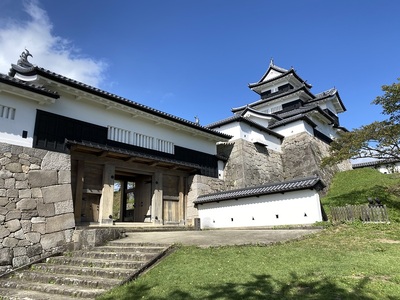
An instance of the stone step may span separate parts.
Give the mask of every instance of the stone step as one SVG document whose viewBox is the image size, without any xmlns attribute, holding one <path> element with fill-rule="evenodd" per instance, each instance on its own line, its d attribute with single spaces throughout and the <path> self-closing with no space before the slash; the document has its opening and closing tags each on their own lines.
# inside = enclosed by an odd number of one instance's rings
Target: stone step
<svg viewBox="0 0 400 300">
<path fill-rule="evenodd" d="M 106 289 L 98 289 L 86 287 L 81 287 L 61 285 L 48 283 L 32 282 L 24 282 L 23 280 L 13 279 L 8 278 L 7 280 L 0 280 L 0 287 L 22 291 L 31 291 L 40 292 L 44 294 L 44 295 L 48 294 L 53 295 L 53 299 L 59 299 L 56 297 L 60 296 L 79 297 L 87 299 L 93 299 L 107 291 Z"/>
<path fill-rule="evenodd" d="M 68 275 L 64 274 L 46 273 L 38 271 L 26 270 L 17 273 L 10 278 L 13 279 L 20 279 L 26 282 L 43 283 L 50 283 L 60 285 L 72 285 L 82 287 L 94 288 L 109 289 L 119 284 L 122 280 L 114 279 L 97 277 L 81 275 L 73 274 Z"/>
<path fill-rule="evenodd" d="M 59 256 L 47 258 L 47 262 L 53 264 L 58 264 L 78 266 L 84 267 L 107 268 L 115 268 L 122 269 L 120 268 L 131 269 L 139 269 L 144 265 L 145 261 L 133 261 L 111 260 L 88 258 L 83 259 L 79 257 Z"/>
<path fill-rule="evenodd" d="M 91 299 L 89 298 L 84 298 L 72 296 L 57 295 L 34 291 L 27 290 L 11 289 L 13 290 L 9 289 L 0 288 L 0 299 L 5 300 L 80 300 Z"/>
<path fill-rule="evenodd" d="M 161 243 L 149 243 L 145 242 L 141 243 L 134 243 L 130 241 L 132 239 L 128 238 L 130 239 L 121 239 L 108 242 L 107 246 L 128 247 L 155 247 L 166 248 L 170 247 L 170 245 Z M 129 234 L 127 234 L 127 237 L 129 237 Z"/>
<path fill-rule="evenodd" d="M 72 252 L 70 257 L 88 258 L 106 260 L 117 260 L 140 261 L 146 261 L 152 259 L 155 255 L 154 253 L 150 253 L 136 252 L 134 253 L 120 252 L 119 253 L 113 252 L 91 251 L 85 252 L 78 251 L 76 252 Z"/>
<path fill-rule="evenodd" d="M 121 268 L 122 269 L 114 268 L 104 268 L 86 267 L 66 265 L 57 265 L 44 263 L 35 264 L 32 268 L 34 270 L 38 270 L 42 272 L 52 273 L 57 274 L 72 274 L 98 277 L 114 279 L 118 279 L 122 280 L 130 276 L 133 272 L 137 270 L 133 269 L 129 269 Z"/>
<path fill-rule="evenodd" d="M 141 252 L 152 253 L 158 253 L 166 248 L 164 247 L 166 246 L 138 246 L 137 244 L 133 244 L 133 246 L 132 246 L 128 243 L 125 244 L 127 245 L 113 244 L 107 246 L 103 246 L 96 248 L 96 251 L 111 252 L 118 252 L 137 253 Z"/>
<path fill-rule="evenodd" d="M 99 246 L 87 251 L 68 252 L 61 256 L 48 257 L 44 262 L 37 263 L 28 268 L 24 268 L 6 275 L 0 278 L 0 299 L 15 300 L 69 300 L 94 299 L 108 290 L 135 278 L 159 259 L 168 251 L 171 245 L 159 244 L 154 245 L 149 243 L 143 244 L 133 243 L 128 241 L 119 240 L 104 246 Z"/>
</svg>

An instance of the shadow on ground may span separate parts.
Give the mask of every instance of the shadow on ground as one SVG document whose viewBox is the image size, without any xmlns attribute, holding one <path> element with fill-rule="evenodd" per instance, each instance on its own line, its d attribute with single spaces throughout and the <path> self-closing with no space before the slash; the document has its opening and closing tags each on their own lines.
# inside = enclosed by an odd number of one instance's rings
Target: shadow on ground
<svg viewBox="0 0 400 300">
<path fill-rule="evenodd" d="M 188 300 L 192 299 L 213 300 L 219 299 L 240 300 L 246 299 L 255 300 L 290 300 L 319 299 L 330 300 L 345 299 L 350 300 L 354 299 L 361 300 L 370 300 L 380 298 L 376 295 L 367 295 L 365 291 L 365 287 L 370 280 L 369 278 L 360 279 L 355 287 L 350 291 L 339 286 L 328 279 L 324 279 L 316 280 L 308 278 L 301 278 L 292 272 L 290 280 L 286 281 L 280 281 L 273 278 L 269 275 L 253 275 L 253 280 L 246 283 L 239 284 L 235 283 L 227 283 L 220 285 L 214 285 L 198 287 L 194 294 L 199 295 L 201 290 L 202 297 L 199 297 L 187 292 L 178 290 L 173 290 L 166 296 L 161 296 L 149 295 L 151 287 L 145 285 L 127 286 L 124 293 L 118 295 L 118 299 L 123 300 L 143 299 L 162 300 Z M 111 295 L 100 298 L 104 300 L 116 299 Z"/>
</svg>

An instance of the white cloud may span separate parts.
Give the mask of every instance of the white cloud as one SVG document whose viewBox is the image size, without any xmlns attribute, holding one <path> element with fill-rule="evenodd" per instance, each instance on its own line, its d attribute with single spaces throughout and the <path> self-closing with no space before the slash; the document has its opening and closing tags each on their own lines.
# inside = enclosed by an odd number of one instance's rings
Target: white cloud
<svg viewBox="0 0 400 300">
<path fill-rule="evenodd" d="M 16 63 L 23 50 L 27 48 L 33 56 L 28 59 L 31 63 L 62 75 L 97 87 L 101 85 L 107 65 L 104 61 L 83 57 L 78 49 L 73 46 L 72 42 L 59 36 L 55 36 L 52 31 L 53 26 L 46 11 L 41 8 L 37 1 L 33 0 L 25 3 L 25 11 L 29 17 L 27 21 L 9 20 L 1 20 L 2 26 L 0 29 L 0 72 L 7 74 L 12 62 Z"/>
</svg>

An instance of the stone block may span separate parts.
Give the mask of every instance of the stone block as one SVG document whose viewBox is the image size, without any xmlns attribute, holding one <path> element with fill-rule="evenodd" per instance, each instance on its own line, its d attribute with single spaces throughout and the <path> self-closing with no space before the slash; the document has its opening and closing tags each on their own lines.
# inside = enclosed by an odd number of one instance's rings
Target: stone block
<svg viewBox="0 0 400 300">
<path fill-rule="evenodd" d="M 27 251 L 25 247 L 17 247 L 13 248 L 13 250 L 14 258 L 20 256 L 22 256 L 27 255 Z"/>
<path fill-rule="evenodd" d="M 53 185 L 57 184 L 57 171 L 53 170 L 33 170 L 28 173 L 28 181 L 31 188 L 40 187 L 44 187 Z"/>
<path fill-rule="evenodd" d="M 5 165 L 5 169 L 13 173 L 17 173 L 22 172 L 22 167 L 20 163 L 14 162 L 12 162 Z"/>
<path fill-rule="evenodd" d="M 54 152 L 49 151 L 43 158 L 41 166 L 42 170 L 70 170 L 71 168 L 71 164 L 70 157 L 69 155 L 60 153 Z"/>
<path fill-rule="evenodd" d="M 19 192 L 19 196 L 17 197 L 22 198 L 30 198 L 32 197 L 32 193 L 31 189 L 20 189 Z M 17 182 L 18 184 L 18 181 Z"/>
<path fill-rule="evenodd" d="M 43 249 L 45 250 L 49 250 L 53 248 L 61 246 L 65 244 L 64 235 L 64 233 L 62 232 L 53 232 L 55 233 L 46 234 L 42 236 L 40 243 Z"/>
<path fill-rule="evenodd" d="M 31 170 L 40 170 L 41 169 L 39 165 L 35 164 L 31 164 L 29 168 Z"/>
<path fill-rule="evenodd" d="M 29 160 L 30 159 L 30 155 L 28 153 L 24 153 L 24 152 L 20 154 L 17 156 L 21 159 Z"/>
<path fill-rule="evenodd" d="M 20 240 L 25 240 L 26 238 L 25 239 L 25 234 L 22 229 L 21 227 L 21 229 L 17 231 L 14 233 L 14 237 Z"/>
<path fill-rule="evenodd" d="M 30 172 L 30 167 L 26 165 L 22 165 L 22 170 L 24 174 L 28 174 L 29 170 Z"/>
<path fill-rule="evenodd" d="M 44 223 L 46 222 L 46 218 L 42 217 L 35 217 L 31 219 L 31 223 L 34 224 L 40 223 Z"/>
<path fill-rule="evenodd" d="M 74 213 L 68 213 L 70 214 L 65 214 L 57 216 L 47 218 L 46 223 L 46 233 L 51 233 L 64 230 L 70 229 L 75 227 Z"/>
<path fill-rule="evenodd" d="M 30 262 L 29 258 L 25 255 L 26 256 L 22 256 L 14 257 L 12 261 L 12 264 L 14 268 L 20 267 L 29 263 Z"/>
<path fill-rule="evenodd" d="M 33 198 L 24 198 L 26 199 L 22 199 L 16 203 L 17 210 L 18 209 L 23 211 L 28 210 L 33 210 L 37 208 L 37 200 Z"/>
<path fill-rule="evenodd" d="M 11 152 L 11 144 L 5 143 L 0 143 L 0 153 L 4 153 Z"/>
<path fill-rule="evenodd" d="M 42 188 L 42 192 L 44 203 L 49 203 L 60 202 L 69 200 L 72 201 L 72 194 L 71 185 L 69 184 L 66 184 L 62 185 L 57 185 L 48 187 L 44 187 Z"/>
<path fill-rule="evenodd" d="M 20 219 L 21 217 L 21 211 L 17 210 L 12 210 L 8 212 L 5 217 L 5 221 L 7 221 L 15 219 Z"/>
<path fill-rule="evenodd" d="M 12 233 L 17 231 L 21 229 L 21 225 L 19 220 L 15 219 L 13 220 L 12 220 L 5 222 L 5 227 Z"/>
<path fill-rule="evenodd" d="M 37 232 L 29 232 L 25 234 L 26 239 L 32 243 L 34 244 L 39 243 L 41 236 L 41 234 Z"/>
<path fill-rule="evenodd" d="M 33 218 L 33 217 L 37 217 L 38 215 L 38 214 L 37 210 L 28 210 L 26 211 L 22 211 L 21 218 L 21 220 L 29 220 Z"/>
<path fill-rule="evenodd" d="M 41 244 L 36 244 L 27 247 L 27 256 L 31 258 L 37 256 L 37 255 L 41 255 L 43 251 Z"/>
<path fill-rule="evenodd" d="M 3 248 L 1 249 L 0 250 L 0 266 L 9 265 L 12 263 L 12 252 L 10 248 Z"/>
<path fill-rule="evenodd" d="M 12 176 L 12 172 L 11 172 L 8 170 L 2 170 L 4 169 L 0 170 L 0 178 L 3 179 L 11 178 Z"/>
<path fill-rule="evenodd" d="M 32 224 L 30 220 L 22 220 L 20 221 L 22 229 L 25 234 L 29 232 L 31 232 L 31 228 Z"/>
<path fill-rule="evenodd" d="M 21 173 L 15 173 L 13 177 L 18 181 L 24 181 L 28 179 L 28 178 L 27 174 Z"/>
<path fill-rule="evenodd" d="M 31 164 L 29 160 L 23 159 L 19 159 L 19 161 L 18 161 L 21 165 L 30 166 L 30 164 Z"/>
<path fill-rule="evenodd" d="M 4 215 L 4 216 L 8 213 L 9 209 L 5 208 L 7 207 L 0 206 L 0 215 Z"/>
<path fill-rule="evenodd" d="M 9 201 L 8 197 L 1 197 L 0 195 L 0 206 L 4 207 L 5 206 L 9 203 Z"/>
<path fill-rule="evenodd" d="M 41 217 L 45 217 L 54 216 L 55 214 L 55 208 L 54 203 L 48 203 L 46 204 L 42 203 L 38 203 L 37 212 L 38 210 L 38 216 Z"/>
<path fill-rule="evenodd" d="M 32 197 L 35 198 L 42 198 L 42 193 L 40 188 L 33 188 L 31 189 Z"/>
<path fill-rule="evenodd" d="M 16 182 L 15 178 L 6 178 L 5 180 L 4 187 L 7 189 L 14 189 L 15 187 L 15 182 Z"/>
<path fill-rule="evenodd" d="M 2 224 L 5 220 L 5 216 L 4 215 L 0 215 L 0 224 Z"/>
<path fill-rule="evenodd" d="M 3 166 L 10 164 L 12 162 L 10 158 L 6 157 L 2 157 L 1 159 L 0 157 L 0 165 Z"/>
<path fill-rule="evenodd" d="M 28 186 L 28 181 L 26 180 L 20 181 L 16 180 L 15 184 L 15 188 L 20 190 L 21 189 L 26 189 L 30 186 Z"/>
<path fill-rule="evenodd" d="M 32 231 L 37 232 L 41 234 L 45 234 L 46 232 L 46 227 L 45 223 L 34 223 L 36 224 L 32 224 Z"/>
<path fill-rule="evenodd" d="M 54 203 L 54 211 L 55 215 L 58 215 L 68 213 L 73 213 L 73 204 L 72 200 L 68 200 L 70 201 L 66 201 L 58 202 Z"/>
<path fill-rule="evenodd" d="M 26 247 L 31 245 L 31 242 L 25 239 L 21 239 L 23 240 L 19 240 L 18 245 L 18 247 Z"/>
<path fill-rule="evenodd" d="M 4 247 L 13 248 L 17 246 L 19 240 L 15 238 L 9 237 L 5 237 L 3 240 L 2 244 Z"/>
<path fill-rule="evenodd" d="M 67 184 L 71 183 L 71 171 L 69 170 L 62 170 L 58 171 L 58 183 L 61 184 Z"/>
<path fill-rule="evenodd" d="M 18 198 L 19 192 L 17 189 L 9 188 L 11 189 L 7 189 L 7 197 L 12 198 Z"/>
<path fill-rule="evenodd" d="M 0 189 L 4 189 L 5 187 L 5 179 L 1 178 L 0 179 Z"/>
</svg>

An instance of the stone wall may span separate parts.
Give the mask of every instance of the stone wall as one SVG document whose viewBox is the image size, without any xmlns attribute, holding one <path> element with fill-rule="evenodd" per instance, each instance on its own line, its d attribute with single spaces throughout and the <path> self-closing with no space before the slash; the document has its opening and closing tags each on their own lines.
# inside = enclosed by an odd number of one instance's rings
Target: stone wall
<svg viewBox="0 0 400 300">
<path fill-rule="evenodd" d="M 339 171 L 350 170 L 351 166 L 350 162 L 344 162 L 336 166 L 321 168 L 321 159 L 329 155 L 329 145 L 314 137 L 305 132 L 285 138 L 282 145 L 282 162 L 285 179 L 289 179 L 316 175 L 320 177 L 327 187 L 329 186 L 335 173 Z"/>
<path fill-rule="evenodd" d="M 191 225 L 192 219 L 198 217 L 197 209 L 194 207 L 193 202 L 198 196 L 223 191 L 242 188 L 293 179 L 317 175 L 328 187 L 336 172 L 352 169 L 349 161 L 336 166 L 321 168 L 321 159 L 329 154 L 329 145 L 314 137 L 305 132 L 290 137 L 286 137 L 282 145 L 282 153 L 275 152 L 242 139 L 235 140 L 234 142 L 222 143 L 218 145 L 218 154 L 228 158 L 224 171 L 224 179 L 218 179 L 196 175 L 189 179 L 189 189 L 187 205 L 187 224 Z"/>
<path fill-rule="evenodd" d="M 229 143 L 218 145 L 218 154 L 222 155 L 229 158 L 226 163 L 224 172 L 225 190 L 236 189 L 259 185 L 269 182 L 275 182 L 283 180 L 284 176 L 284 172 L 282 163 L 281 154 L 277 152 L 268 149 L 264 146 L 252 143 L 243 139 L 234 140 L 234 143 Z"/>
<path fill-rule="evenodd" d="M 0 143 L 0 273 L 12 268 L 18 267 L 41 258 L 55 252 L 64 250 L 68 244 L 72 242 L 72 238 L 75 225 L 73 210 L 73 201 L 71 187 L 71 164 L 69 155 L 42 150 Z"/>
</svg>

